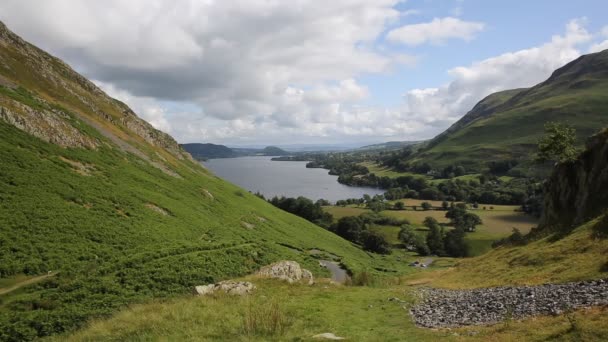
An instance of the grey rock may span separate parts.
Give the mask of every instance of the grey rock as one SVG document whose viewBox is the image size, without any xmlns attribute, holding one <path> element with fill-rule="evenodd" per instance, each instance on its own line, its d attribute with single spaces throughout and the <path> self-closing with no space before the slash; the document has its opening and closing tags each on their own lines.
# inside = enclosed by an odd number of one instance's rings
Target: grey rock
<svg viewBox="0 0 608 342">
<path fill-rule="evenodd" d="M 297 282 L 303 282 L 311 286 L 314 282 L 313 274 L 308 270 L 301 268 L 298 262 L 292 261 L 280 261 L 270 265 L 262 267 L 256 274 L 263 277 L 274 278 L 284 280 L 290 283 Z"/>
<path fill-rule="evenodd" d="M 195 295 L 203 296 L 211 294 L 218 292 L 223 292 L 232 295 L 243 295 L 248 294 L 252 292 L 256 289 L 255 285 L 249 282 L 240 282 L 234 281 L 228 280 L 230 281 L 224 281 L 214 284 L 203 285 L 199 286 L 195 286 L 194 291 Z"/>
</svg>

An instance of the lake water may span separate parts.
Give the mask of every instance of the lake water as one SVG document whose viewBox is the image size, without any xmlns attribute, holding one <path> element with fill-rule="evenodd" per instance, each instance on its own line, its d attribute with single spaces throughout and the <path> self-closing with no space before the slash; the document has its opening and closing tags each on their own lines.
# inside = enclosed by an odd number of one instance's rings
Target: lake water
<svg viewBox="0 0 608 342">
<path fill-rule="evenodd" d="M 290 161 L 271 161 L 271 157 L 263 156 L 214 159 L 203 162 L 204 165 L 218 176 L 228 181 L 238 185 L 254 193 L 259 191 L 267 198 L 275 196 L 297 197 L 302 196 L 315 200 L 322 198 L 334 202 L 341 199 L 360 198 L 366 193 L 371 196 L 384 193 L 381 189 L 362 187 L 353 187 L 344 185 L 337 182 L 337 176 L 329 175 L 327 169 L 305 168 L 306 162 Z"/>
</svg>

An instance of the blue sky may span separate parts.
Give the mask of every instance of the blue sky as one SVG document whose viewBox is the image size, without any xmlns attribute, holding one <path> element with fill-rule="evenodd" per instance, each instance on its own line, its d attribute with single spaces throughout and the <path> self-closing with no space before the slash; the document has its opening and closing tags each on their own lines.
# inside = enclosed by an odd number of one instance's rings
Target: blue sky
<svg viewBox="0 0 608 342">
<path fill-rule="evenodd" d="M 385 141 L 429 139 L 449 127 L 485 96 L 500 90 L 532 86 L 544 80 L 557 68 L 583 54 L 608 49 L 608 1 L 589 1 L 375 0 L 299 0 L 287 1 L 241 0 L 208 1 L 192 0 L 109 0 L 102 2 L 79 0 L 5 0 L 0 3 L 0 19 L 19 35 L 64 60 L 111 95 L 125 102 L 154 126 L 173 135 L 180 142 L 210 142 L 234 145 L 295 144 L 362 144 Z"/>
<path fill-rule="evenodd" d="M 446 71 L 456 66 L 467 65 L 474 61 L 478 61 L 505 53 L 536 46 L 546 42 L 552 36 L 561 32 L 568 21 L 575 18 L 586 18 L 589 31 L 596 32 L 608 23 L 608 1 L 595 0 L 587 1 L 513 0 L 509 1 L 457 0 L 450 1 L 430 0 L 410 0 L 396 6 L 405 10 L 416 9 L 419 13 L 405 17 L 392 27 L 427 22 L 434 18 L 458 15 L 464 20 L 486 23 L 486 28 L 471 41 L 453 40 L 441 45 L 426 45 L 413 48 L 394 45 L 379 39 L 378 44 L 388 48 L 420 56 L 420 60 L 415 67 L 401 66 L 392 73 L 364 75 L 359 79 L 370 88 L 372 96 L 368 99 L 368 104 L 377 105 L 398 105 L 402 100 L 402 95 L 406 89 L 433 87 L 449 82 L 450 78 Z"/>
</svg>

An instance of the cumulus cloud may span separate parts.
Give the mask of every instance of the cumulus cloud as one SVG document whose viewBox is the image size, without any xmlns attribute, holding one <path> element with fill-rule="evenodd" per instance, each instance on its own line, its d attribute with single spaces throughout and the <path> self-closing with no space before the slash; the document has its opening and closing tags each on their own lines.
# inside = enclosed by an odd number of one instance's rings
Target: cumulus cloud
<svg viewBox="0 0 608 342">
<path fill-rule="evenodd" d="M 579 48 L 581 44 L 589 42 L 592 36 L 582 25 L 581 20 L 573 20 L 567 24 L 565 35 L 554 35 L 550 41 L 540 46 L 508 53 L 476 62 L 468 66 L 456 67 L 448 71 L 453 80 L 442 87 L 426 89 L 416 89 L 408 91 L 405 95 L 405 102 L 404 115 L 410 119 L 428 121 L 430 126 L 434 123 L 444 128 L 447 124 L 455 121 L 473 107 L 479 100 L 492 93 L 503 90 L 533 86 L 549 77 L 553 71 L 581 55 Z"/>
<path fill-rule="evenodd" d="M 408 25 L 391 30 L 387 35 L 388 40 L 395 43 L 401 43 L 412 46 L 420 45 L 429 42 L 433 44 L 441 44 L 450 39 L 459 39 L 467 41 L 473 40 L 477 33 L 481 32 L 484 28 L 486 24 L 479 22 L 470 22 L 464 21 L 458 18 L 449 17 L 443 18 L 434 18 L 431 22 Z"/>
<path fill-rule="evenodd" d="M 449 70 L 450 83 L 431 88 L 406 90 L 402 105 L 390 107 L 364 105 L 372 93 L 361 80 L 362 74 L 390 72 L 397 65 L 414 65 L 418 60 L 415 53 L 401 49 L 390 49 L 383 45 L 383 38 L 405 44 L 438 43 L 453 39 L 471 39 L 484 28 L 484 24 L 452 18 L 435 19 L 431 23 L 403 26 L 384 35 L 387 29 L 405 17 L 418 13 L 410 9 L 398 10 L 394 7 L 400 0 L 272 1 L 234 0 L 230 1 L 109 0 L 104 2 L 63 0 L 5 0 L 0 3 L 0 19 L 20 35 L 65 60 L 98 84 L 111 95 L 129 104 L 137 113 L 156 127 L 172 134 L 181 142 L 261 143 L 328 142 L 430 138 L 440 132 L 465 113 L 479 100 L 494 91 L 532 85 L 548 77 L 552 70 L 579 56 L 581 45 L 593 39 L 579 20 L 569 23 L 564 34 L 555 36 L 541 46 L 505 54 Z"/>
</svg>

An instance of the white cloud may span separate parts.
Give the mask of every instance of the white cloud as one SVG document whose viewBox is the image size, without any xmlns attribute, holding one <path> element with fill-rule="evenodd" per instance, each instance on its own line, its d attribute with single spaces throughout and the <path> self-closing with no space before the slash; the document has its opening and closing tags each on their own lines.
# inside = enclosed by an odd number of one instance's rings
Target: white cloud
<svg viewBox="0 0 608 342">
<path fill-rule="evenodd" d="M 589 48 L 589 53 L 598 52 L 608 49 L 608 39 L 606 39 L 602 41 L 594 44 Z M 599 36 L 604 38 L 608 38 L 608 26 L 604 26 L 606 27 L 603 27 L 599 34 Z"/>
<path fill-rule="evenodd" d="M 552 37 L 551 41 L 540 46 L 508 53 L 474 63 L 469 66 L 455 67 L 448 71 L 453 80 L 442 87 L 429 89 L 416 89 L 408 91 L 405 95 L 406 104 L 403 115 L 410 120 L 420 120 L 443 127 L 448 124 L 455 121 L 473 107 L 479 100 L 492 93 L 503 90 L 532 86 L 548 78 L 553 71 L 581 55 L 578 47 L 582 44 L 589 42 L 592 36 L 585 30 L 580 20 L 573 20 L 567 24 L 565 34 L 561 36 L 557 35 Z"/>
<path fill-rule="evenodd" d="M 430 22 L 403 26 L 392 30 L 387 35 L 387 39 L 392 42 L 397 43 L 401 43 L 412 46 L 420 45 L 429 42 L 433 44 L 441 44 L 450 39 L 459 39 L 467 41 L 474 39 L 476 34 L 484 30 L 485 24 L 480 22 L 468 22 L 457 18 L 449 17 L 444 18 L 435 18 Z"/>
<path fill-rule="evenodd" d="M 494 91 L 532 85 L 548 77 L 552 70 L 579 56 L 581 45 L 590 41 L 591 36 L 578 21 L 570 22 L 564 35 L 554 37 L 544 45 L 501 55 L 447 71 L 452 80 L 446 85 L 406 91 L 402 105 L 388 108 L 361 104 L 369 99 L 371 91 L 360 81 L 363 74 L 388 72 L 397 64 L 413 65 L 417 62 L 416 51 L 394 49 L 379 42 L 386 29 L 413 12 L 393 9 L 398 0 L 274 1 L 235 0 L 231 1 L 108 0 L 103 2 L 63 0 L 5 0 L 0 2 L 0 18 L 20 35 L 66 60 L 98 84 L 111 95 L 129 104 L 137 113 L 156 127 L 172 134 L 181 142 L 260 143 L 328 142 L 430 138 L 459 118 L 483 97 Z M 471 39 L 484 28 L 482 23 L 472 23 L 453 18 L 444 18 L 416 27 L 420 34 L 415 38 L 399 38 L 398 42 L 418 44 L 418 38 L 424 42 L 439 43 L 452 39 Z M 396 37 L 404 33 L 388 33 Z"/>
</svg>

